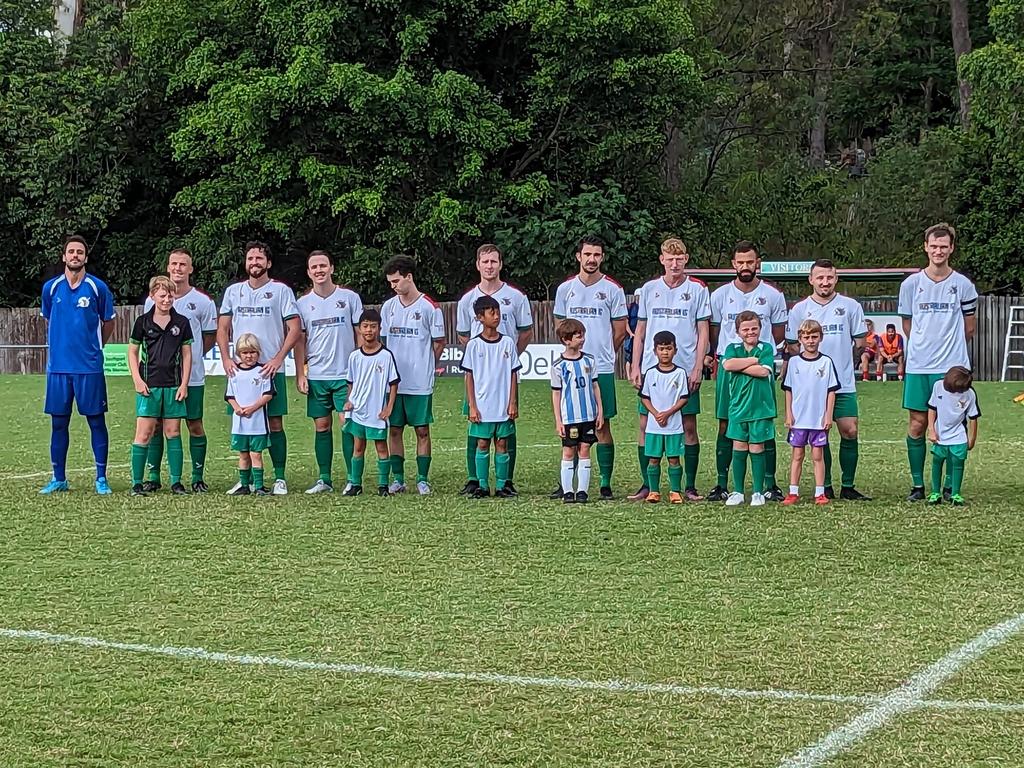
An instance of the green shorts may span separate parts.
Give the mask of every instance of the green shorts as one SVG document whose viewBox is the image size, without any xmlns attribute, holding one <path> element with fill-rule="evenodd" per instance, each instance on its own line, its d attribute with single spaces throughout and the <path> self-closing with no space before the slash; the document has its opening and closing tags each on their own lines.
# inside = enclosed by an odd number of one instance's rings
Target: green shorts
<svg viewBox="0 0 1024 768">
<path fill-rule="evenodd" d="M 152 387 L 149 396 L 136 395 L 136 413 L 137 417 L 154 418 L 186 418 L 186 403 L 175 399 L 177 387 Z"/>
<path fill-rule="evenodd" d="M 765 443 L 775 438 L 774 419 L 756 419 L 749 421 L 730 421 L 727 428 L 726 435 L 731 440 L 750 443 Z"/>
<path fill-rule="evenodd" d="M 647 433 L 645 439 L 645 456 L 659 458 L 663 456 L 674 458 L 681 456 L 683 453 L 683 434 L 657 434 Z"/>
<path fill-rule="evenodd" d="M 250 452 L 257 453 L 268 449 L 270 440 L 269 435 L 247 435 L 231 434 L 231 450 L 237 452 Z"/>
<path fill-rule="evenodd" d="M 933 444 L 931 448 L 932 455 L 945 460 L 956 458 L 962 461 L 966 461 L 968 454 L 968 446 L 966 442 L 962 444 L 946 445 Z"/>
<path fill-rule="evenodd" d="M 923 412 L 928 412 L 928 405 L 934 384 L 944 378 L 944 374 L 918 374 L 906 373 L 904 379 L 902 408 L 909 410 Z"/>
<path fill-rule="evenodd" d="M 283 416 L 288 413 L 288 403 L 287 380 L 284 372 L 278 372 L 274 377 L 274 384 L 275 394 L 266 407 L 268 417 Z"/>
<path fill-rule="evenodd" d="M 352 418 L 346 420 L 344 427 L 344 432 L 356 439 L 360 439 L 370 441 L 378 441 L 387 439 L 387 428 L 377 428 L 369 427 L 356 423 Z"/>
<path fill-rule="evenodd" d="M 715 414 L 718 419 L 722 421 L 728 421 L 729 391 L 729 373 L 724 367 L 720 361 L 718 365 L 715 382 Z"/>
<path fill-rule="evenodd" d="M 503 439 L 515 434 L 515 422 L 509 419 L 501 422 L 491 422 L 469 423 L 468 436 L 479 439 L 486 439 L 499 438 Z"/>
<path fill-rule="evenodd" d="M 186 414 L 185 418 L 190 421 L 202 420 L 204 415 L 204 408 L 205 388 L 203 384 L 198 386 L 189 386 L 187 396 L 185 402 Z"/>
<path fill-rule="evenodd" d="M 859 415 L 858 403 L 856 393 L 836 393 L 833 415 L 833 419 L 848 418 L 857 418 Z"/>
<path fill-rule="evenodd" d="M 690 393 L 686 405 L 679 411 L 683 415 L 697 415 L 701 413 L 701 388 L 698 388 Z M 638 399 L 638 404 L 637 411 L 639 415 L 650 415 L 642 400 Z"/>
<path fill-rule="evenodd" d="M 432 404 L 432 394 L 425 395 L 403 394 L 398 394 L 389 422 L 391 427 L 420 426 L 425 426 L 433 423 Z"/>
<path fill-rule="evenodd" d="M 348 382 L 339 378 L 334 380 L 308 380 L 307 407 L 307 416 L 314 418 L 329 416 L 334 412 L 342 412 L 343 408 L 348 396 Z"/>
<path fill-rule="evenodd" d="M 602 408 L 603 416 L 606 422 L 617 415 L 616 385 L 614 373 L 598 373 L 598 386 L 602 401 Z"/>
</svg>

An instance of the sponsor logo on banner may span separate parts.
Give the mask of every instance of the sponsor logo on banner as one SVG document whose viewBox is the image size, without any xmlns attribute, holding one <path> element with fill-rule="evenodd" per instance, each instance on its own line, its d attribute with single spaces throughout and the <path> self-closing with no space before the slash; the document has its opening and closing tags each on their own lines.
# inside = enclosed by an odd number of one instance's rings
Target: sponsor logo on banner
<svg viewBox="0 0 1024 768">
<path fill-rule="evenodd" d="M 521 367 L 519 374 L 521 380 L 546 380 L 550 378 L 551 366 L 561 355 L 563 348 L 561 344 L 530 344 L 519 357 Z M 444 349 L 436 368 L 436 376 L 464 376 L 464 371 L 459 367 L 464 355 L 464 348 L 454 345 L 447 345 Z"/>
</svg>

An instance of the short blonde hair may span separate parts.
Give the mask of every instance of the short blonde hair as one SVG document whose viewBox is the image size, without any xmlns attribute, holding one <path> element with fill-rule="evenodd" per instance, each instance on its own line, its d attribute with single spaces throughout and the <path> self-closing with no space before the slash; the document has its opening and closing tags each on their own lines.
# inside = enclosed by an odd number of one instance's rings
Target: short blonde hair
<svg viewBox="0 0 1024 768">
<path fill-rule="evenodd" d="M 154 295 L 158 290 L 163 289 L 173 296 L 176 294 L 175 286 L 169 277 L 162 275 L 152 277 L 149 283 L 149 292 L 150 296 Z"/>
<path fill-rule="evenodd" d="M 798 338 L 800 335 L 816 333 L 820 335 L 822 334 L 822 326 L 817 320 L 811 319 L 804 319 L 801 323 L 798 329 Z"/>
<path fill-rule="evenodd" d="M 243 333 L 235 342 L 235 352 L 239 353 L 243 351 L 261 353 L 261 346 L 258 338 L 253 333 Z"/>
<path fill-rule="evenodd" d="M 670 237 L 663 241 L 661 245 L 661 253 L 669 255 L 682 255 L 688 253 L 688 252 L 684 243 L 679 237 Z"/>
</svg>

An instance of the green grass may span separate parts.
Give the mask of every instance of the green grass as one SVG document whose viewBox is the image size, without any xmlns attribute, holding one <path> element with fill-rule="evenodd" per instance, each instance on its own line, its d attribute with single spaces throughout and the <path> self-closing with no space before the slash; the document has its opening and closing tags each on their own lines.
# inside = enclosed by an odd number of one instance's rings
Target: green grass
<svg viewBox="0 0 1024 768">
<path fill-rule="evenodd" d="M 295 393 L 288 422 L 290 497 L 231 499 L 221 493 L 236 479 L 216 379 L 208 392 L 209 482 L 216 492 L 203 497 L 127 497 L 127 461 L 134 420 L 128 379 L 111 379 L 112 499 L 92 494 L 87 428 L 76 417 L 72 435 L 73 493 L 50 499 L 35 495 L 48 469 L 48 420 L 41 414 L 42 378 L 2 377 L 0 395 L 8 414 L 0 426 L 0 625 L 142 643 L 425 670 L 467 671 L 846 694 L 882 694 L 986 628 L 1024 610 L 1020 575 L 1022 562 L 1020 427 L 1024 407 L 1011 403 L 1016 385 L 979 384 L 983 414 L 979 444 L 968 461 L 965 508 L 912 506 L 901 501 L 908 488 L 899 384 L 863 385 L 860 487 L 877 498 L 871 504 L 726 509 L 716 504 L 639 506 L 625 502 L 568 507 L 544 499 L 555 478 L 558 451 L 550 426 L 548 389 L 541 383 L 524 384 L 520 446 L 518 485 L 530 495 L 516 501 L 464 501 L 454 495 L 465 479 L 458 381 L 442 380 L 436 398 L 434 497 L 346 498 L 300 494 L 315 477 L 311 425 Z M 863 710 L 864 706 L 548 689 L 465 682 L 420 681 L 234 665 L 0 638 L 0 763 L 6 766 L 525 765 L 773 766 Z M 924 710 L 898 719 L 835 760 L 835 765 L 1006 765 L 1018 763 L 1023 713 Z M 935 698 L 1024 702 L 1024 639 L 1014 638 L 936 690 Z M 615 486 L 622 495 L 637 485 L 633 399 L 622 385 Z M 713 484 L 713 422 L 704 418 L 700 487 Z"/>
</svg>

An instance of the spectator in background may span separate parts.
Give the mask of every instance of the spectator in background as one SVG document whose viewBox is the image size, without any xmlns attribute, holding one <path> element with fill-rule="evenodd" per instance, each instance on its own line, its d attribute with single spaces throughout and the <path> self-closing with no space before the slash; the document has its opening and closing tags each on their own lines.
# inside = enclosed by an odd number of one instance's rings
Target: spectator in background
<svg viewBox="0 0 1024 768">
<path fill-rule="evenodd" d="M 628 304 L 627 311 L 627 333 L 626 338 L 623 343 L 623 352 L 626 369 L 627 378 L 632 379 L 632 361 L 635 332 L 638 324 L 639 308 L 638 300 L 635 299 Z"/>
<path fill-rule="evenodd" d="M 874 325 L 872 320 L 868 319 L 866 320 L 867 334 L 865 338 L 865 345 L 862 350 L 860 359 L 862 376 L 862 381 L 868 381 L 870 363 L 879 358 L 879 351 L 881 344 L 881 339 L 874 329 Z"/>
<path fill-rule="evenodd" d="M 878 350 L 876 370 L 876 377 L 880 382 L 885 380 L 883 369 L 884 364 L 891 363 L 897 365 L 897 373 L 899 380 L 903 381 L 905 360 L 904 349 L 904 338 L 897 333 L 895 325 L 890 323 L 886 327 L 886 333 L 880 337 Z"/>
</svg>

